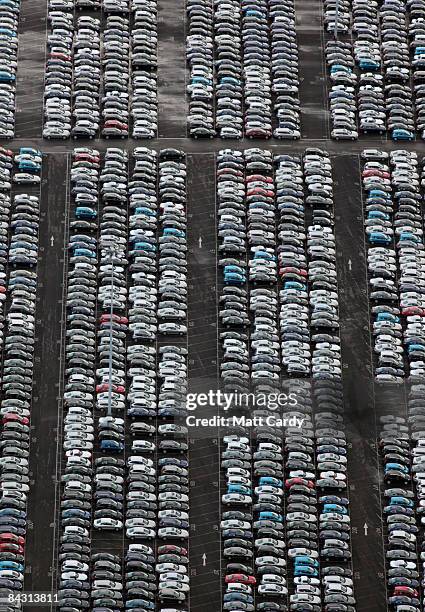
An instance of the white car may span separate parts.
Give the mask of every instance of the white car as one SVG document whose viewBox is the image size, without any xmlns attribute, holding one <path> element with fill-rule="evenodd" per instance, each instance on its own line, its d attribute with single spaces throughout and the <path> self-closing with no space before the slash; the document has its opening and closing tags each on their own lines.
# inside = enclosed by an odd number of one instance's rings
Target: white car
<svg viewBox="0 0 425 612">
<path fill-rule="evenodd" d="M 94 529 L 109 530 L 113 530 L 118 531 L 122 529 L 123 525 L 122 521 L 116 519 L 106 518 L 94 519 L 93 524 Z"/>
</svg>

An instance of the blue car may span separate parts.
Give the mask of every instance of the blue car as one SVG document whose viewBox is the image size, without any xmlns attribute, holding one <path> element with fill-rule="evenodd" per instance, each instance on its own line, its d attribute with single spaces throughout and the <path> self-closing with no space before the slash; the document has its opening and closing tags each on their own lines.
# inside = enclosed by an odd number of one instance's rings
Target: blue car
<svg viewBox="0 0 425 612">
<path fill-rule="evenodd" d="M 248 9 L 245 14 L 248 15 L 255 16 L 261 18 L 265 18 L 265 14 L 260 11 L 253 9 Z"/>
<path fill-rule="evenodd" d="M 16 80 L 16 76 L 12 73 L 7 71 L 0 71 L 0 82 L 13 82 Z"/>
<path fill-rule="evenodd" d="M 416 351 L 425 352 L 425 346 L 420 344 L 414 343 L 410 344 L 409 343 L 407 349 L 409 354 L 414 351 Z"/>
<path fill-rule="evenodd" d="M 276 257 L 275 256 L 271 254 L 266 252 L 267 251 L 263 251 L 257 250 L 254 255 L 254 259 L 265 259 L 271 261 L 276 261 Z"/>
<path fill-rule="evenodd" d="M 408 232 L 402 232 L 399 236 L 399 240 L 402 241 L 421 242 L 421 237 L 415 235 L 415 234 Z"/>
<path fill-rule="evenodd" d="M 211 85 L 212 83 L 211 79 L 208 79 L 204 77 L 200 76 L 198 77 L 192 77 L 191 82 L 192 83 L 200 83 L 206 85 Z"/>
<path fill-rule="evenodd" d="M 368 201 L 369 203 L 369 198 L 382 198 L 387 201 L 388 204 L 391 204 L 390 199 L 391 201 L 391 197 L 390 194 L 383 190 L 374 188 L 369 191 L 368 197 Z"/>
<path fill-rule="evenodd" d="M 114 440 L 102 440 L 100 444 L 100 447 L 101 451 L 118 452 L 116 453 L 123 452 L 124 448 L 123 444 Z"/>
<path fill-rule="evenodd" d="M 325 503 L 323 507 L 323 513 L 331 513 L 336 512 L 342 514 L 348 514 L 348 512 L 346 508 L 338 504 L 334 503 Z"/>
<path fill-rule="evenodd" d="M 337 72 L 341 72 L 341 71 L 352 74 L 352 69 L 344 65 L 337 64 L 333 64 L 331 67 L 331 74 Z"/>
<path fill-rule="evenodd" d="M 224 273 L 232 273 L 245 274 L 245 269 L 242 267 L 237 265 L 231 264 L 224 266 Z"/>
<path fill-rule="evenodd" d="M 186 235 L 187 234 L 183 231 L 175 228 L 165 228 L 163 231 L 163 235 L 171 235 L 180 237 L 184 238 Z"/>
<path fill-rule="evenodd" d="M 224 283 L 227 284 L 239 284 L 241 285 L 246 283 L 246 277 L 243 275 L 235 273 L 226 273 L 224 276 Z"/>
<path fill-rule="evenodd" d="M 319 567 L 319 562 L 311 557 L 307 555 L 299 555 L 301 556 L 296 556 L 294 562 L 296 567 L 297 566 L 304 566 L 306 565 L 314 567 Z"/>
<path fill-rule="evenodd" d="M 250 488 L 243 485 L 235 484 L 229 484 L 227 487 L 227 493 L 239 493 L 249 495 L 251 494 L 251 490 Z"/>
<path fill-rule="evenodd" d="M 223 601 L 225 602 L 236 601 L 241 601 L 247 603 L 253 603 L 254 600 L 252 596 L 245 593 L 233 592 L 229 592 L 231 593 L 225 593 L 223 597 Z"/>
<path fill-rule="evenodd" d="M 131 600 L 127 600 L 125 603 L 125 608 L 128 609 L 137 608 L 142 609 L 155 610 L 155 605 L 156 604 L 151 601 L 146 600 L 142 599 L 135 599 Z"/>
<path fill-rule="evenodd" d="M 409 507 L 414 507 L 414 502 L 411 500 L 403 496 L 392 496 L 389 501 L 390 506 L 392 504 L 403 505 Z"/>
<path fill-rule="evenodd" d="M 306 290 L 306 285 L 296 281 L 286 281 L 284 284 L 284 289 L 294 289 L 304 291 Z"/>
<path fill-rule="evenodd" d="M 42 156 L 42 152 L 39 150 L 29 147 L 21 147 L 19 151 L 20 154 L 28 154 L 40 157 Z"/>
<path fill-rule="evenodd" d="M 376 318 L 377 321 L 391 321 L 396 323 L 400 322 L 400 317 L 397 316 L 390 313 L 383 312 L 378 314 Z"/>
<path fill-rule="evenodd" d="M 0 569 L 2 570 L 6 570 L 6 569 L 10 570 L 14 570 L 19 572 L 23 572 L 25 567 L 21 564 L 17 563 L 13 561 L 0 561 Z"/>
<path fill-rule="evenodd" d="M 19 13 L 19 3 L 16 3 L 11 0 L 0 0 L 0 6 L 4 6 L 11 10 L 11 11 L 15 13 Z"/>
<path fill-rule="evenodd" d="M 75 216 L 79 219 L 95 219 L 97 216 L 97 211 L 89 207 L 81 206 L 77 206 L 75 212 Z"/>
<path fill-rule="evenodd" d="M 303 576 L 305 575 L 313 577 L 317 577 L 318 575 L 318 571 L 316 568 L 306 565 L 300 565 L 294 567 L 294 576 Z"/>
<path fill-rule="evenodd" d="M 361 70 L 378 70 L 380 67 L 380 62 L 371 60 L 372 59 L 361 59 L 359 62 L 359 66 Z"/>
<path fill-rule="evenodd" d="M 374 211 L 369 211 L 368 214 L 367 218 L 370 219 L 381 219 L 388 220 L 391 218 L 390 217 L 387 213 L 377 210 L 372 210 Z"/>
<path fill-rule="evenodd" d="M 390 462 L 385 464 L 384 471 L 385 472 L 389 471 L 394 470 L 400 471 L 407 474 L 409 472 L 408 467 L 405 466 L 401 464 L 397 463 Z"/>
<path fill-rule="evenodd" d="M 88 249 L 80 248 L 78 248 L 74 250 L 74 256 L 79 257 L 86 257 L 94 259 L 96 259 L 96 254 L 95 252 Z"/>
<path fill-rule="evenodd" d="M 41 171 L 41 166 L 39 163 L 31 161 L 32 160 L 23 160 L 19 162 L 19 169 L 22 170 L 37 171 L 37 172 Z"/>
<path fill-rule="evenodd" d="M 156 245 L 146 242 L 136 242 L 134 245 L 134 249 L 137 250 L 156 251 Z"/>
<path fill-rule="evenodd" d="M 397 128 L 392 131 L 391 138 L 395 141 L 401 140 L 406 141 L 413 141 L 414 139 L 414 134 L 412 131 L 398 128 Z"/>
<path fill-rule="evenodd" d="M 261 476 L 259 479 L 259 485 L 274 485 L 278 487 L 282 487 L 283 485 L 283 481 L 279 479 L 269 476 Z"/>
<path fill-rule="evenodd" d="M 224 78 L 220 79 L 220 84 L 229 84 L 238 86 L 242 84 L 241 83 L 240 79 L 237 79 L 233 77 L 222 77 Z"/>
<path fill-rule="evenodd" d="M 149 216 L 155 217 L 157 216 L 156 211 L 149 209 L 151 208 L 143 207 L 136 207 L 135 212 L 135 214 L 143 214 Z"/>
<path fill-rule="evenodd" d="M 283 516 L 274 512 L 268 511 L 263 511 L 259 513 L 259 519 L 262 520 L 267 520 L 276 521 L 282 523 L 283 523 Z"/>
<path fill-rule="evenodd" d="M 369 242 L 372 244 L 384 244 L 386 245 L 391 243 L 392 242 L 392 238 L 381 232 L 370 232 L 372 233 L 368 234 Z"/>
<path fill-rule="evenodd" d="M 17 37 L 17 33 L 14 31 L 8 28 L 0 27 L 0 34 L 4 34 L 12 38 L 16 38 Z"/>
</svg>

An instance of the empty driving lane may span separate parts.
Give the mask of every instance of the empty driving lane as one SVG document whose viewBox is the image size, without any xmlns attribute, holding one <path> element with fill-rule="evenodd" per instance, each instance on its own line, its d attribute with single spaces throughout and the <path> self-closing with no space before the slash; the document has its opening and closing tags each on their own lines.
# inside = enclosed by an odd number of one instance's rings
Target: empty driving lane
<svg viewBox="0 0 425 612">
<path fill-rule="evenodd" d="M 322 13 L 322 0 L 313 0 L 307 3 L 300 0 L 295 0 L 296 16 L 296 28 L 299 56 L 299 74 L 300 78 L 299 91 L 301 106 L 301 128 L 302 138 L 329 138 L 328 97 L 327 91 L 326 70 L 324 59 Z"/>
<path fill-rule="evenodd" d="M 19 26 L 18 66 L 16 92 L 16 138 L 33 138 L 41 136 L 43 115 L 43 95 L 45 63 L 47 6 L 46 2 L 35 0 L 27 0 L 21 4 Z"/>
<path fill-rule="evenodd" d="M 372 359 L 367 279 L 367 267 L 361 197 L 361 183 L 359 159 L 357 155 L 333 157 L 335 225 L 339 288 L 339 305 L 341 328 L 345 418 L 349 446 L 348 453 L 348 473 L 351 511 L 353 564 L 355 575 L 355 590 L 358 612 L 386 611 L 386 599 L 382 533 L 380 486 L 376 445 L 376 419 L 372 371 Z"/>
<path fill-rule="evenodd" d="M 43 160 L 42 185 L 41 189 L 38 273 L 35 356 L 33 398 L 31 412 L 31 451 L 30 464 L 32 472 L 28 508 L 30 527 L 27 538 L 26 555 L 27 562 L 24 591 L 51 591 L 51 574 L 54 545 L 56 464 L 59 450 L 57 443 L 59 411 L 59 383 L 61 372 L 61 331 L 64 259 L 66 190 L 68 155 L 48 155 Z"/>
<path fill-rule="evenodd" d="M 188 236 L 189 328 L 188 332 L 189 350 L 189 386 L 191 392 L 207 392 L 217 386 L 217 315 L 216 292 L 216 227 L 215 204 L 215 154 L 187 156 L 188 186 Z M 210 610 L 219 610 L 221 605 L 219 506 L 220 502 L 219 479 L 220 468 L 219 463 L 218 428 L 189 427 L 190 451 L 190 513 L 191 612 L 203 612 L 207 601 Z M 198 410 L 191 413 L 195 418 L 203 415 Z"/>
<path fill-rule="evenodd" d="M 158 0 L 158 134 L 160 138 L 181 138 L 186 137 L 186 93 L 185 89 L 186 77 L 185 50 L 185 0 Z"/>
</svg>

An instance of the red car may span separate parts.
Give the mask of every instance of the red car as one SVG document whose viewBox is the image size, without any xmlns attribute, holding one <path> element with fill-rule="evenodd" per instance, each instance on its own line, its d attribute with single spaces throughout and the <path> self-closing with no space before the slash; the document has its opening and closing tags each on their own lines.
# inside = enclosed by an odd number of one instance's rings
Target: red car
<svg viewBox="0 0 425 612">
<path fill-rule="evenodd" d="M 403 316 L 409 316 L 414 315 L 425 316 L 425 310 L 417 306 L 410 306 L 412 307 L 403 308 L 401 312 Z"/>
<path fill-rule="evenodd" d="M 159 547 L 158 548 L 158 555 L 163 554 L 179 554 L 185 556 L 187 556 L 188 551 L 185 548 L 169 544 L 171 545 L 163 545 Z"/>
<path fill-rule="evenodd" d="M 64 61 L 71 62 L 72 57 L 68 55 L 60 52 L 52 52 L 48 54 L 50 58 L 55 58 L 60 59 Z"/>
<path fill-rule="evenodd" d="M 246 130 L 246 137 L 251 138 L 255 137 L 258 138 L 269 138 L 272 136 L 272 132 L 269 130 L 264 130 L 260 128 L 253 128 Z"/>
<path fill-rule="evenodd" d="M 24 425 L 29 425 L 30 422 L 28 418 L 26 417 L 21 416 L 15 413 L 6 413 L 2 418 L 2 424 L 4 424 L 10 422 L 18 422 Z"/>
<path fill-rule="evenodd" d="M 303 478 L 299 477 L 294 477 L 296 478 L 287 479 L 285 482 L 285 487 L 288 488 L 292 487 L 294 485 L 301 485 L 306 486 L 311 489 L 314 488 L 314 483 Z"/>
<path fill-rule="evenodd" d="M 75 156 L 75 161 L 88 161 L 94 164 L 99 164 L 100 160 L 100 158 L 91 155 L 86 153 L 80 153 Z"/>
<path fill-rule="evenodd" d="M 362 176 L 365 177 L 376 176 L 382 178 L 390 178 L 390 174 L 388 172 L 377 169 L 367 169 L 362 172 Z"/>
<path fill-rule="evenodd" d="M 128 324 L 128 318 L 114 314 L 113 313 L 112 318 L 112 320 L 123 324 Z M 103 314 L 100 318 L 100 322 L 110 322 L 111 318 L 110 314 Z"/>
<path fill-rule="evenodd" d="M 13 151 L 9 150 L 11 149 L 6 149 L 2 147 L 0 147 L 0 153 L 7 156 L 12 157 L 14 156 Z"/>
<path fill-rule="evenodd" d="M 273 179 L 270 177 L 265 176 L 256 174 L 252 175 L 250 175 L 246 177 L 246 181 L 248 182 L 253 181 L 262 181 L 271 184 L 273 184 Z"/>
<path fill-rule="evenodd" d="M 393 594 L 394 596 L 401 595 L 405 595 L 409 597 L 418 597 L 418 592 L 416 589 L 406 586 L 396 586 Z"/>
<path fill-rule="evenodd" d="M 10 542 L 24 546 L 25 544 L 25 540 L 26 539 L 21 536 L 17 536 L 16 534 L 5 532 L 7 533 L 0 533 L 0 544 L 5 544 L 6 542 Z"/>
<path fill-rule="evenodd" d="M 10 552 L 18 554 L 24 554 L 24 547 L 14 542 L 1 542 L 0 540 L 0 552 Z"/>
<path fill-rule="evenodd" d="M 217 175 L 220 176 L 224 174 L 227 174 L 243 178 L 243 174 L 242 171 L 236 170 L 233 168 L 225 168 L 217 171 Z"/>
<path fill-rule="evenodd" d="M 279 270 L 279 274 L 297 274 L 306 277 L 308 276 L 307 270 L 293 267 L 286 267 L 284 268 L 280 268 Z"/>
<path fill-rule="evenodd" d="M 274 193 L 273 191 L 264 189 L 260 187 L 255 187 L 255 188 L 247 190 L 247 196 L 254 195 L 262 195 L 266 197 L 270 197 L 272 198 L 274 197 Z"/>
<path fill-rule="evenodd" d="M 127 130 L 128 128 L 128 124 L 121 122 L 117 120 L 106 120 L 104 126 L 106 128 L 116 128 L 122 130 Z"/>
<path fill-rule="evenodd" d="M 106 382 L 102 384 L 96 386 L 96 393 L 106 392 L 109 391 L 109 386 Z M 125 392 L 125 387 L 124 387 L 120 385 L 112 385 L 112 391 L 116 393 L 119 393 L 124 394 Z"/>
<path fill-rule="evenodd" d="M 244 574 L 230 574 L 225 577 L 225 582 L 228 583 L 235 583 L 252 584 L 256 584 L 256 579 L 253 575 L 248 576 Z"/>
</svg>

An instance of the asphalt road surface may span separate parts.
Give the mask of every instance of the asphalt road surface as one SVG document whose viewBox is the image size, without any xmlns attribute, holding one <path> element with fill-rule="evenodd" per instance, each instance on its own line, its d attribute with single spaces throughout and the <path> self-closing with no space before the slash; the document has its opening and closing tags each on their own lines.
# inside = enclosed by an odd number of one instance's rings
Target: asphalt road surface
<svg viewBox="0 0 425 612">
<path fill-rule="evenodd" d="M 381 577 L 384 571 L 384 564 L 381 531 L 382 527 L 379 488 L 378 459 L 376 449 L 376 416 L 375 397 L 372 379 L 372 363 L 369 306 L 367 291 L 367 268 L 361 195 L 360 161 L 357 155 L 332 158 L 334 178 L 335 226 L 339 290 L 345 417 L 348 441 L 349 488 L 351 508 L 353 564 L 356 580 L 355 584 L 358 609 L 385 610 L 385 582 Z"/>
<path fill-rule="evenodd" d="M 203 392 L 216 388 L 218 375 L 217 341 L 216 264 L 215 166 L 215 156 L 211 154 L 187 156 L 188 184 L 188 237 L 189 243 L 188 266 L 189 298 L 189 370 L 190 392 Z M 190 481 L 191 489 L 190 512 L 191 535 L 190 539 L 191 585 L 191 612 L 203 611 L 207 601 L 212 610 L 219 610 L 222 603 L 220 571 L 221 550 L 219 524 L 220 520 L 220 492 L 219 431 L 211 428 L 205 429 L 190 428 Z M 195 416 L 204 416 L 198 411 Z"/>
<path fill-rule="evenodd" d="M 327 81 L 323 53 L 322 2 L 317 0 L 306 3 L 296 0 L 301 82 L 302 137 L 300 141 L 266 141 L 245 139 L 233 141 L 187 139 L 186 121 L 185 12 L 183 0 L 158 0 L 158 68 L 159 138 L 150 141 L 122 140 L 78 141 L 78 146 L 92 146 L 103 152 L 107 147 L 116 146 L 130 151 L 137 146 L 147 146 L 156 150 L 172 147 L 187 151 L 188 186 L 189 368 L 190 390 L 213 388 L 217 383 L 217 292 L 215 189 L 215 152 L 227 146 L 239 150 L 251 147 L 265 148 L 275 153 L 301 153 L 309 146 L 321 147 L 330 153 L 334 170 L 337 254 L 339 282 L 345 416 L 349 450 L 349 473 L 352 527 L 353 562 L 358 612 L 380 612 L 386 609 L 382 529 L 382 475 L 376 445 L 380 416 L 390 413 L 406 415 L 405 388 L 387 393 L 374 386 L 372 377 L 373 355 L 371 343 L 365 244 L 361 198 L 359 154 L 366 146 L 385 149 L 404 148 L 423 154 L 423 141 L 396 144 L 381 138 L 362 137 L 356 142 L 336 142 L 329 140 L 329 120 L 327 112 Z M 33 483 L 29 499 L 29 525 L 26 564 L 25 590 L 50 590 L 55 577 L 57 526 L 56 504 L 60 490 L 60 434 L 62 426 L 62 379 L 64 266 L 67 245 L 66 224 L 69 201 L 66 183 L 70 152 L 76 144 L 72 141 L 45 141 L 41 139 L 46 26 L 46 5 L 28 0 L 21 7 L 16 123 L 16 137 L 10 145 L 14 150 L 23 145 L 40 148 L 47 154 L 43 162 L 43 182 L 41 194 L 41 216 L 36 355 L 32 415 L 32 439 L 31 462 Z M 190 441 L 191 527 L 190 547 L 191 573 L 191 612 L 219 612 L 222 599 L 221 588 L 219 431 L 208 436 L 193 430 Z M 120 556 L 127 543 L 121 534 L 93 533 L 93 551 L 116 551 Z"/>
<path fill-rule="evenodd" d="M 329 137 L 328 100 L 326 74 L 326 68 L 322 51 L 323 38 L 322 15 L 322 0 L 313 0 L 307 3 L 300 0 L 295 0 L 297 38 L 299 54 L 299 71 L 300 77 L 299 94 L 301 106 L 301 126 L 302 138 L 319 139 Z"/>
<path fill-rule="evenodd" d="M 61 455 L 57 438 L 60 428 L 61 402 L 59 381 L 61 377 L 63 268 L 64 264 L 64 235 L 67 200 L 66 191 L 66 179 L 69 155 L 54 156 L 49 154 L 43 162 L 42 183 L 40 203 L 40 219 L 37 306 L 34 380 L 31 419 L 32 438 L 30 464 L 32 472 L 32 484 L 29 498 L 28 513 L 31 528 L 28 533 L 26 552 L 25 591 L 51 591 L 55 541 L 56 481 L 60 476 L 57 470 L 57 462 Z"/>
<path fill-rule="evenodd" d="M 185 86 L 186 82 L 185 37 L 185 0 L 158 0 L 158 133 L 161 138 L 176 138 L 186 137 L 186 97 Z"/>
<path fill-rule="evenodd" d="M 44 71 L 46 48 L 46 30 L 47 20 L 46 3 L 35 0 L 28 0 L 21 4 L 19 26 L 18 70 L 16 98 L 16 113 L 15 117 L 16 125 L 15 133 L 17 138 L 31 138 L 40 137 L 42 132 L 43 110 Z"/>
<path fill-rule="evenodd" d="M 379 416 L 390 412 L 406 414 L 404 389 L 399 397 L 374 389 L 372 381 L 372 361 L 369 307 L 367 288 L 364 232 L 361 199 L 359 155 L 346 151 L 344 155 L 332 156 L 335 186 L 336 237 L 339 281 L 345 415 L 349 450 L 349 473 L 352 525 L 353 561 L 359 612 L 386 610 L 381 511 L 381 477 L 376 447 Z M 36 366 L 34 376 L 32 467 L 34 484 L 29 503 L 29 516 L 32 526 L 28 534 L 26 590 L 49 590 L 52 580 L 51 571 L 55 564 L 55 501 L 59 492 L 56 468 L 60 455 L 57 451 L 57 430 L 61 431 L 61 363 L 64 254 L 68 200 L 65 181 L 69 156 L 48 154 L 43 163 L 39 275 Z M 189 246 L 188 267 L 189 289 L 189 378 L 191 391 L 214 388 L 217 382 L 217 295 L 215 185 L 215 156 L 211 153 L 187 155 L 188 183 L 188 230 Z M 190 435 L 191 532 L 190 543 L 191 574 L 191 611 L 204 610 L 206 601 L 210 602 L 211 610 L 218 610 L 221 598 L 220 561 L 220 498 L 219 431 L 210 433 L 193 430 Z M 93 551 L 113 551 L 121 555 L 127 543 L 122 534 L 93 532 Z"/>
</svg>

